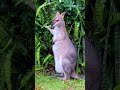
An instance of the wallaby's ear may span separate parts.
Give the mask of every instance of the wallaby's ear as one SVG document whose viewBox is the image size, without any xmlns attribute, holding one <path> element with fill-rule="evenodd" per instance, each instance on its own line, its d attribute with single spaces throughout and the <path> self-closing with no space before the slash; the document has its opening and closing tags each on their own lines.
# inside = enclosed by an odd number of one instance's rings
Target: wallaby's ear
<svg viewBox="0 0 120 90">
<path fill-rule="evenodd" d="M 56 11 L 56 16 L 59 16 L 60 14 L 60 12 L 58 11 Z"/>
<path fill-rule="evenodd" d="M 61 15 L 62 19 L 64 19 L 64 16 L 66 12 L 63 12 Z"/>
</svg>

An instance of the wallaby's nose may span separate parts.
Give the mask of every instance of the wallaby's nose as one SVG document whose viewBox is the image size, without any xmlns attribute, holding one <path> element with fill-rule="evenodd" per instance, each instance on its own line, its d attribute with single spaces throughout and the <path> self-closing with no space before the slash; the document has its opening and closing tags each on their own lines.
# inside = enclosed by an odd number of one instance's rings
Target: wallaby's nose
<svg viewBox="0 0 120 90">
<path fill-rule="evenodd" d="M 51 22 L 51 26 L 53 26 L 53 22 Z"/>
</svg>

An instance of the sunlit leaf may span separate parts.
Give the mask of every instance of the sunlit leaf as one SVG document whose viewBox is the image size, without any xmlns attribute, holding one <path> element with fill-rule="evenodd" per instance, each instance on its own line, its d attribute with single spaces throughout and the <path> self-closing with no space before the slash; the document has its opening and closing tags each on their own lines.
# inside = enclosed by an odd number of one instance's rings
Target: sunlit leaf
<svg viewBox="0 0 120 90">
<path fill-rule="evenodd" d="M 51 56 L 51 54 L 48 54 L 43 61 L 43 64 L 47 62 Z"/>
</svg>

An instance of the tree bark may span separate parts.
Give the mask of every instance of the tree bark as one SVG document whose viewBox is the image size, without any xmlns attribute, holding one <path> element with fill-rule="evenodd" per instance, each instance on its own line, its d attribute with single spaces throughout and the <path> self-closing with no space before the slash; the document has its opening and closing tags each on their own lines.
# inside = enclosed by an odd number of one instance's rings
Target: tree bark
<svg viewBox="0 0 120 90">
<path fill-rule="evenodd" d="M 114 39 L 115 53 L 115 75 L 116 85 L 120 84 L 120 26 L 118 25 L 117 25 L 114 30 Z"/>
<path fill-rule="evenodd" d="M 85 61 L 86 59 L 85 63 L 86 61 L 85 72 L 85 81 L 86 79 L 85 84 L 85 90 L 102 90 L 100 89 L 101 81 L 101 69 L 100 71 L 101 66 L 100 59 L 97 54 L 96 50 L 94 46 L 91 42 L 87 36 L 85 36 Z"/>
</svg>

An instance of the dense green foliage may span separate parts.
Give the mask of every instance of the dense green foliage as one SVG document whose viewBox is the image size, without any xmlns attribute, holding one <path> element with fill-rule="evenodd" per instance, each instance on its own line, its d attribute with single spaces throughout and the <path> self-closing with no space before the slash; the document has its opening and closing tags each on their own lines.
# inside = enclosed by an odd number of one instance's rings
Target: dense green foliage
<svg viewBox="0 0 120 90">
<path fill-rule="evenodd" d="M 1 0 L 0 3 L 0 14 L 1 12 L 0 21 L 1 19 L 0 24 L 0 90 L 32 90 L 34 87 L 34 21 L 35 13 L 28 5 L 23 2 L 20 2 L 16 0 Z"/>
<path fill-rule="evenodd" d="M 49 1 L 51 0 L 47 0 L 41 5 L 38 3 L 36 3 L 36 7 L 37 11 L 36 12 L 35 29 L 35 45 L 36 61 L 36 69 L 39 70 L 43 68 L 47 68 L 50 65 L 54 66 L 54 60 L 52 52 L 52 34 L 44 27 L 50 25 L 51 22 L 55 15 L 55 12 L 58 11 L 62 12 L 66 12 L 65 19 L 67 31 L 70 38 L 74 43 L 75 47 L 76 46 L 78 54 L 78 59 L 77 72 L 80 72 L 80 67 L 79 69 L 78 65 L 84 66 L 84 54 L 83 56 L 84 42 L 83 37 L 85 34 L 84 29 L 83 29 L 85 25 L 84 21 L 85 15 L 85 1 L 83 0 L 52 0 L 52 2 Z"/>
<path fill-rule="evenodd" d="M 120 9 L 119 10 L 118 5 L 120 5 L 120 2 L 116 0 L 96 0 L 96 2 L 92 2 L 88 0 L 86 2 L 86 11 L 87 9 L 86 16 L 86 32 L 89 37 L 94 43 L 100 59 L 101 61 L 101 71 L 102 75 L 101 79 L 101 89 L 99 90 L 113 90 L 114 87 L 120 84 L 120 71 L 119 73 L 120 67 L 120 46 L 119 44 L 120 38 L 118 34 L 120 34 L 120 26 L 119 28 L 120 20 L 120 15 L 119 17 Z"/>
</svg>

